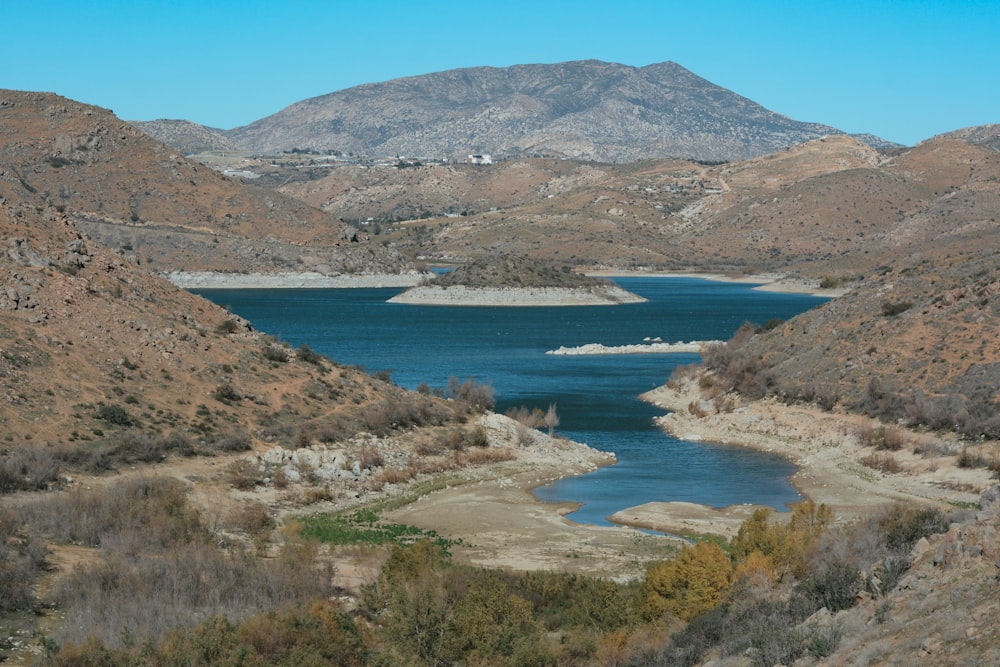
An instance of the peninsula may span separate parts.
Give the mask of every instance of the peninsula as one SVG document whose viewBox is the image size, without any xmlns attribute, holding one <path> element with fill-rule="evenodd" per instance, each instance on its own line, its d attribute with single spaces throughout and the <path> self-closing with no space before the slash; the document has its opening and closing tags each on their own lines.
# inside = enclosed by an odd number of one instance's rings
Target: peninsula
<svg viewBox="0 0 1000 667">
<path fill-rule="evenodd" d="M 503 257 L 495 260 L 477 260 L 407 290 L 388 300 L 394 303 L 433 305 L 494 306 L 570 306 L 613 305 L 644 302 L 644 298 L 627 291 L 610 282 L 574 272 L 567 265 L 559 266 L 519 257 Z"/>
</svg>

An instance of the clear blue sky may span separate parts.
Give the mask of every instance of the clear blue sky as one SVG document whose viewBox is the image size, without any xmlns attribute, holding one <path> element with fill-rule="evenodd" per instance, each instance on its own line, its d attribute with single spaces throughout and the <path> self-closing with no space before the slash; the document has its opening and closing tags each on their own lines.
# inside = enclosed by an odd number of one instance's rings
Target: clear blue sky
<svg viewBox="0 0 1000 667">
<path fill-rule="evenodd" d="M 848 132 L 870 132 L 905 145 L 965 126 L 1000 123 L 1000 0 L 960 1 L 803 0 L 799 2 L 607 0 L 546 1 L 434 0 L 243 0 L 0 0 L 5 62 L 0 71 L 0 88 L 47 91 L 111 109 L 125 120 L 180 118 L 227 129 L 252 122 L 299 100 L 361 84 L 455 68 L 596 59 L 638 66 L 672 60 L 706 79 L 797 120 L 826 123 Z"/>
</svg>

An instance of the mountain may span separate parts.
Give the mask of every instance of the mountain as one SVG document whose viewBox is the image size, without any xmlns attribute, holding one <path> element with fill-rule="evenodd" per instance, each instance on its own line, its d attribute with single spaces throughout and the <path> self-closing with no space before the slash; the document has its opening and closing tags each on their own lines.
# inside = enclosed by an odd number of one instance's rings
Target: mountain
<svg viewBox="0 0 1000 667">
<path fill-rule="evenodd" d="M 641 159 L 679 157 L 710 161 L 727 161 L 758 156 L 839 131 L 829 126 L 792 120 L 699 77 L 674 62 L 639 67 L 589 60 L 566 63 L 466 68 L 363 85 L 298 102 L 281 111 L 246 126 L 227 131 L 226 136 L 242 149 L 267 154 L 302 148 L 379 156 L 427 156 L 465 159 L 468 154 L 485 153 L 503 157 L 545 155 L 606 162 L 623 162 Z"/>
<path fill-rule="evenodd" d="M 187 159 L 176 150 L 159 143 L 104 109 L 82 104 L 51 94 L 0 90 L 0 158 L 6 171 L 44 204 L 66 215 L 80 231 L 155 270 L 259 272 L 316 270 L 322 273 L 365 272 L 399 272 L 407 263 L 388 249 L 366 243 L 364 235 L 333 217 L 272 190 L 251 186 Z"/>
<path fill-rule="evenodd" d="M 1000 124 L 989 124 L 991 125 L 977 126 L 965 128 L 941 135 L 942 138 L 951 138 L 965 141 L 972 144 L 986 147 L 1000 152 Z"/>
<path fill-rule="evenodd" d="M 158 119 L 151 121 L 130 121 L 130 123 L 154 139 L 182 151 L 184 155 L 191 155 L 206 152 L 234 152 L 239 149 L 224 135 L 223 130 L 203 126 L 189 121 L 179 120 Z"/>
</svg>

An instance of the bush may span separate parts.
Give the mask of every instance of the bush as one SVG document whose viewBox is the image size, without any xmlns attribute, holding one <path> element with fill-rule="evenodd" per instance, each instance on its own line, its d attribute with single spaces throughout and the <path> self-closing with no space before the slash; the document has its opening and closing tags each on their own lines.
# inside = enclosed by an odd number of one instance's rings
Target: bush
<svg viewBox="0 0 1000 667">
<path fill-rule="evenodd" d="M 262 354 L 264 358 L 270 361 L 280 363 L 286 363 L 289 359 L 289 355 L 287 350 L 283 347 L 269 344 L 264 347 L 262 351 Z"/>
<path fill-rule="evenodd" d="M 36 603 L 34 592 L 35 583 L 46 567 L 47 550 L 44 543 L 36 538 L 27 536 L 21 529 L 20 520 L 15 514 L 0 508 L 0 614 L 31 609 Z"/>
<path fill-rule="evenodd" d="M 12 450 L 0 450 L 0 494 L 29 490 L 44 490 L 57 481 L 59 472 L 59 462 L 53 457 L 51 453 L 37 447 L 23 446 Z"/>
<path fill-rule="evenodd" d="M 865 466 L 886 474 L 893 474 L 902 472 L 903 468 L 901 464 L 890 454 L 882 454 L 874 453 L 860 459 L 860 463 Z"/>
<path fill-rule="evenodd" d="M 240 325 L 235 319 L 225 319 L 217 326 L 216 331 L 221 334 L 234 334 L 240 331 Z"/>
<path fill-rule="evenodd" d="M 862 590 L 863 583 L 859 568 L 844 561 L 835 561 L 828 564 L 822 569 L 808 578 L 797 586 L 797 592 L 812 603 L 815 609 L 825 608 L 834 613 L 854 606 L 858 593 Z"/>
<path fill-rule="evenodd" d="M 879 425 L 878 427 L 871 426 L 867 426 L 862 429 L 859 435 L 860 444 L 863 446 L 873 447 L 879 450 L 899 451 L 905 447 L 907 443 L 905 434 L 901 430 L 894 428 Z"/>
<path fill-rule="evenodd" d="M 472 377 L 461 383 L 456 377 L 450 377 L 448 388 L 448 396 L 460 405 L 459 410 L 467 414 L 477 414 L 491 411 L 495 405 L 494 393 L 491 385 L 478 383 Z"/>
<path fill-rule="evenodd" d="M 265 475 L 254 462 L 246 459 L 241 459 L 232 463 L 226 470 L 228 483 L 233 487 L 239 490 L 250 490 L 259 485 L 263 484 Z"/>
<path fill-rule="evenodd" d="M 323 356 L 315 352 L 307 345 L 303 343 L 297 350 L 297 356 L 301 361 L 315 365 L 320 366 L 324 358 Z"/>
<path fill-rule="evenodd" d="M 897 302 L 884 302 L 882 305 L 882 313 L 884 316 L 891 317 L 898 315 L 912 308 L 913 303 L 908 301 L 901 301 Z"/>
<path fill-rule="evenodd" d="M 122 406 L 115 404 L 110 405 L 102 404 L 98 408 L 95 414 L 96 418 L 113 425 L 128 426 L 133 425 L 134 421 L 127 411 Z"/>
<path fill-rule="evenodd" d="M 233 431 L 217 435 L 213 438 L 207 439 L 206 444 L 210 453 L 218 452 L 231 453 L 251 450 L 251 441 L 249 435 L 242 431 Z"/>
<path fill-rule="evenodd" d="M 225 404 L 230 404 L 239 401 L 243 398 L 230 383 L 226 382 L 217 386 L 213 393 L 213 396 L 216 400 Z"/>
</svg>

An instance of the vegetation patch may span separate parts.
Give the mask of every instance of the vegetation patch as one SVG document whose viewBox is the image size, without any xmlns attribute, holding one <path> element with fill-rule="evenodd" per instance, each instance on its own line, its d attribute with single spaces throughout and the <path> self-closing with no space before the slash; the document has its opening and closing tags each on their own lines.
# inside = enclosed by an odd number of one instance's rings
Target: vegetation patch
<svg viewBox="0 0 1000 667">
<path fill-rule="evenodd" d="M 426 538 L 447 552 L 449 548 L 458 542 L 439 536 L 435 531 L 425 530 L 412 526 L 382 521 L 377 512 L 370 509 L 360 509 L 349 512 L 316 514 L 301 518 L 301 536 L 334 545 L 360 544 L 365 545 L 407 545 Z"/>
</svg>

